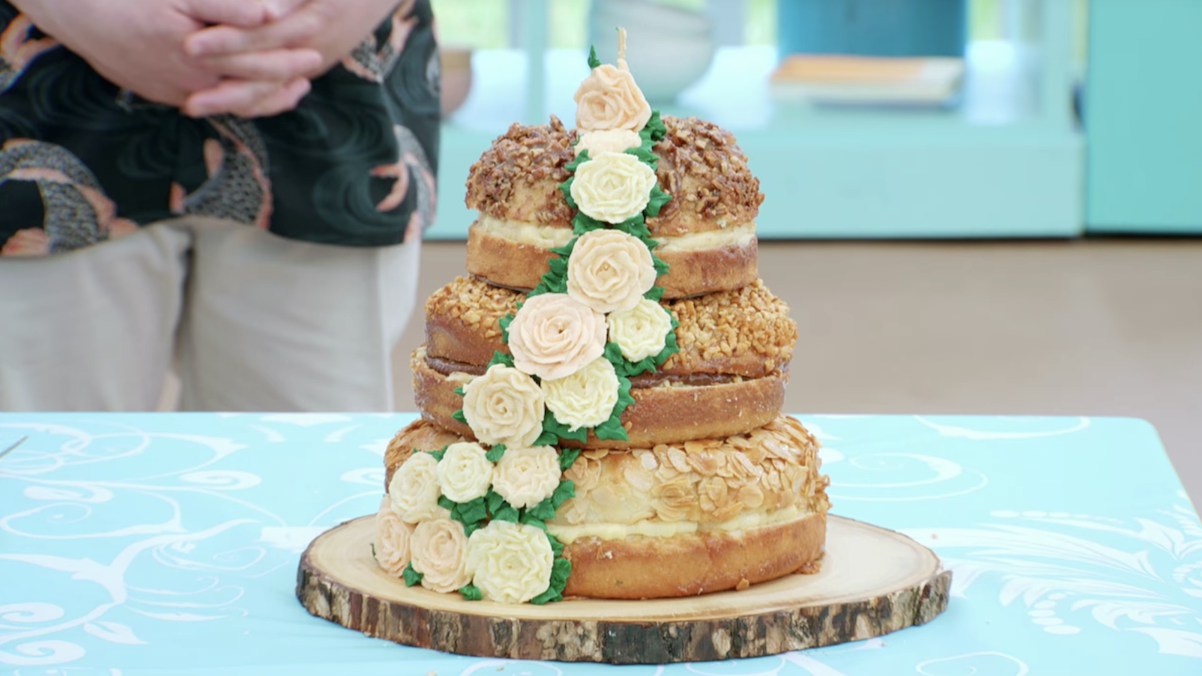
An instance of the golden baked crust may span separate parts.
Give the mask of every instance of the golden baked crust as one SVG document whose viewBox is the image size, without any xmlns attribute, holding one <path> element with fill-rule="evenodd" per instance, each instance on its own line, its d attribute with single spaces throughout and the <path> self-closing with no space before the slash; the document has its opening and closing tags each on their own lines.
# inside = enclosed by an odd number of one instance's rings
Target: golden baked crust
<svg viewBox="0 0 1202 676">
<path fill-rule="evenodd" d="M 628 441 L 599 440 L 590 432 L 584 448 L 629 448 L 731 435 L 748 431 L 766 424 L 778 416 L 783 405 L 788 372 L 779 371 L 759 378 L 737 380 L 708 385 L 691 386 L 668 383 L 652 387 L 632 387 L 630 393 L 634 400 L 624 411 L 619 420 L 627 431 Z M 452 380 L 429 365 L 424 348 L 418 348 L 411 357 L 415 403 L 424 418 L 446 429 L 475 439 L 469 427 L 453 419 L 452 415 L 463 407 L 463 398 L 453 391 L 465 383 Z"/>
<path fill-rule="evenodd" d="M 668 273 L 657 278 L 656 284 L 664 287 L 664 299 L 676 299 L 741 288 L 755 282 L 758 276 L 758 241 L 753 235 L 746 241 L 734 241 L 716 247 L 687 251 L 672 250 L 655 252 L 669 267 Z M 545 248 L 513 240 L 488 231 L 473 223 L 468 232 L 466 269 L 470 274 L 496 285 L 514 289 L 527 290 L 534 288 L 548 269 L 548 260 L 555 256 Z"/>
<path fill-rule="evenodd" d="M 773 295 L 760 280 L 740 289 L 662 303 L 679 323 L 676 334 L 680 352 L 671 356 L 658 370 L 668 375 L 717 374 L 756 378 L 787 370 L 797 337 L 797 325 L 788 315 L 788 305 Z M 478 366 L 486 365 L 496 351 L 509 352 L 502 340 L 498 319 L 515 311 L 524 294 L 496 287 L 475 279 L 460 277 L 430 296 L 426 303 L 426 350 L 431 357 Z"/>
<path fill-rule="evenodd" d="M 565 554 L 574 564 L 566 594 L 610 598 L 642 598 L 680 596 L 736 588 L 741 582 L 756 583 L 799 570 L 814 572 L 824 539 L 828 478 L 819 473 L 818 443 L 798 421 L 784 415 L 753 431 L 733 436 L 626 450 L 584 450 L 564 475 L 574 483 L 576 496 L 562 505 L 547 527 L 565 542 Z M 396 434 L 385 456 L 387 478 L 415 450 L 433 450 L 462 439 L 426 421 L 416 421 Z"/>
<path fill-rule="evenodd" d="M 672 197 L 657 217 L 646 220 L 653 237 L 708 231 L 754 221 L 763 198 L 758 181 L 748 169 L 746 158 L 730 132 L 696 117 L 680 118 L 664 116 L 666 135 L 652 150 L 658 156 L 657 177 L 660 187 Z M 470 170 L 466 185 L 466 205 L 496 219 L 569 227 L 573 212 L 567 205 L 558 186 L 570 176 L 563 167 L 575 157 L 571 145 L 576 133 L 565 128 L 553 115 L 548 125 L 511 125 L 505 134 L 497 138 Z"/>
<path fill-rule="evenodd" d="M 824 551 L 826 514 L 810 513 L 788 522 L 753 528 L 742 532 L 706 531 L 662 538 L 636 537 L 618 541 L 583 538 L 565 546 L 564 556 L 573 563 L 564 593 L 568 596 L 635 600 L 653 598 L 680 597 L 729 590 L 775 579 L 791 573 L 815 573 Z"/>
</svg>

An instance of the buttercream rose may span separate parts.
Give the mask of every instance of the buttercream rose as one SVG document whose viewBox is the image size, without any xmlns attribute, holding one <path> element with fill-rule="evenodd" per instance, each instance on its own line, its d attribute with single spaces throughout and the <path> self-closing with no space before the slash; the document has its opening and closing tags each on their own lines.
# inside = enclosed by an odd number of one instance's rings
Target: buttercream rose
<svg viewBox="0 0 1202 676">
<path fill-rule="evenodd" d="M 570 431 L 583 427 L 593 427 L 607 421 L 618 399 L 620 384 L 613 365 L 606 358 L 599 358 L 571 376 L 553 381 L 545 381 L 542 386 L 545 394 L 546 407 L 553 412 L 557 421 L 568 426 Z"/>
<path fill-rule="evenodd" d="M 437 501 L 440 491 L 437 475 L 438 462 L 430 453 L 418 452 L 413 454 L 396 469 L 389 484 L 389 497 L 392 507 L 403 521 L 410 523 L 416 523 L 423 520 L 448 515 L 447 510 L 438 506 Z"/>
<path fill-rule="evenodd" d="M 637 132 L 646 125 L 651 115 L 651 108 L 629 70 L 625 59 L 619 58 L 616 65 L 602 64 L 592 69 L 589 75 L 581 83 L 573 98 L 577 104 L 576 125 L 578 129 L 585 130 L 625 129 Z"/>
<path fill-rule="evenodd" d="M 460 442 L 448 445 L 442 460 L 438 462 L 436 474 L 442 495 L 455 502 L 467 502 L 483 496 L 487 493 L 493 474 L 493 463 L 487 459 L 486 452 L 479 444 L 471 442 Z"/>
<path fill-rule="evenodd" d="M 413 532 L 410 542 L 413 569 L 423 574 L 421 581 L 422 586 L 433 591 L 444 593 L 452 592 L 466 585 L 471 579 L 466 570 L 467 539 L 462 523 L 446 518 L 441 518 L 420 522 Z"/>
<path fill-rule="evenodd" d="M 526 300 L 509 326 L 509 345 L 517 369 L 525 373 L 536 375 L 545 380 L 552 380 L 570 375 L 601 355 L 604 351 L 606 328 L 604 316 L 566 294 L 541 294 Z"/>
<path fill-rule="evenodd" d="M 391 575 L 399 578 L 410 560 L 410 543 L 413 526 L 404 522 L 392 508 L 390 499 L 386 496 L 381 501 L 375 523 L 375 538 L 374 547 L 375 557 L 380 566 Z"/>
<path fill-rule="evenodd" d="M 473 532 L 468 539 L 466 569 L 476 587 L 480 589 L 483 599 L 502 603 L 524 603 L 543 593 L 549 586 L 553 560 L 553 554 L 546 533 L 535 526 L 498 520 L 494 520 L 484 527 Z"/>
<path fill-rule="evenodd" d="M 464 386 L 464 417 L 478 440 L 489 445 L 503 444 L 507 446 L 529 446 L 541 434 L 544 411 L 544 397 L 542 391 L 532 378 L 519 370 L 496 363 L 488 369 L 486 373 Z"/>
<path fill-rule="evenodd" d="M 584 150 L 588 150 L 591 159 L 605 152 L 621 153 L 630 148 L 640 147 L 642 140 L 636 132 L 626 129 L 607 129 L 586 132 L 580 136 L 574 150 L 577 155 Z"/>
<path fill-rule="evenodd" d="M 655 302 L 642 298 L 633 308 L 609 314 L 606 319 L 609 331 L 609 340 L 617 344 L 623 356 L 630 361 L 638 361 L 651 356 L 658 355 L 665 347 L 667 335 L 672 331 L 671 318 L 669 312 Z"/>
<path fill-rule="evenodd" d="M 497 464 L 493 476 L 492 482 L 493 489 L 515 508 L 524 508 L 536 505 L 552 495 L 560 483 L 561 473 L 558 456 L 554 448 L 549 446 L 507 449 Z"/>
<path fill-rule="evenodd" d="M 649 202 L 651 190 L 656 186 L 656 175 L 649 166 L 630 154 L 605 152 L 594 157 L 590 151 L 590 159 L 577 167 L 570 188 L 570 194 L 580 210 L 592 218 L 612 224 L 620 223 L 643 211 Z"/>
<path fill-rule="evenodd" d="M 597 312 L 608 313 L 632 309 L 654 285 L 657 276 L 649 249 L 639 239 L 618 230 L 597 229 L 578 237 L 569 259 L 566 284 L 567 292 L 573 299 Z"/>
</svg>

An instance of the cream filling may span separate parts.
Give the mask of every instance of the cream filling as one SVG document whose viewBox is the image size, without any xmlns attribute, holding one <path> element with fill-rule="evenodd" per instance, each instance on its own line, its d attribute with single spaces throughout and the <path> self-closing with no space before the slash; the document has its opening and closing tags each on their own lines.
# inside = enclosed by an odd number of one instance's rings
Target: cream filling
<svg viewBox="0 0 1202 676">
<path fill-rule="evenodd" d="M 595 523 L 578 525 L 547 523 L 548 531 L 566 545 L 582 537 L 596 537 L 602 540 L 622 540 L 630 536 L 667 537 L 704 531 L 722 531 L 734 533 L 794 520 L 805 514 L 798 505 L 771 512 L 748 512 L 724 522 L 700 526 L 695 522 L 664 522 L 656 520 L 643 520 L 630 524 Z"/>
<path fill-rule="evenodd" d="M 755 222 L 751 222 L 711 231 L 655 238 L 659 244 L 654 253 L 692 252 L 729 247 L 744 248 L 751 245 L 755 237 Z M 520 221 L 504 220 L 481 214 L 475 224 L 485 233 L 521 244 L 549 248 L 565 246 L 572 237 L 572 231 L 567 228 Z"/>
</svg>

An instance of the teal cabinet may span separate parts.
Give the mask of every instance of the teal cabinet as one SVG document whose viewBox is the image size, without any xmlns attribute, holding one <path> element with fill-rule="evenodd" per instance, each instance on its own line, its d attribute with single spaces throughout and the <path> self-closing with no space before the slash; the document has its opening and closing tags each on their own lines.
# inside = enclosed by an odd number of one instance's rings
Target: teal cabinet
<svg viewBox="0 0 1202 676">
<path fill-rule="evenodd" d="M 1088 76 L 1082 102 L 1088 146 L 1086 216 L 1087 230 L 1102 233 L 1202 233 L 1202 0 L 1093 0 L 1090 9 Z"/>
</svg>

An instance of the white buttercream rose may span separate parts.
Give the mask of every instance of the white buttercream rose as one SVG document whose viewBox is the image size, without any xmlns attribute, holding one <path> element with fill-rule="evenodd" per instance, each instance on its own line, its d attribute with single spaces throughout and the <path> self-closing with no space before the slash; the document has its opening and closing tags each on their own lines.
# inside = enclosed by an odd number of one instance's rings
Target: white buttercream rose
<svg viewBox="0 0 1202 676">
<path fill-rule="evenodd" d="M 492 479 L 493 471 L 493 463 L 487 459 L 486 452 L 479 444 L 471 442 L 459 442 L 449 445 L 442 459 L 437 466 L 437 477 L 442 495 L 455 502 L 467 502 L 485 495 Z"/>
<path fill-rule="evenodd" d="M 618 345 L 623 356 L 630 361 L 638 361 L 651 356 L 658 355 L 665 347 L 667 335 L 672 331 L 671 316 L 659 303 L 642 298 L 633 308 L 609 314 L 607 320 L 610 341 Z"/>
<path fill-rule="evenodd" d="M 630 72 L 624 59 L 618 59 L 617 65 L 603 64 L 592 69 L 589 75 L 581 83 L 573 98 L 577 104 L 576 125 L 579 130 L 625 129 L 637 132 L 645 126 L 651 115 L 651 108 Z"/>
<path fill-rule="evenodd" d="M 605 152 L 621 153 L 628 149 L 641 146 L 642 140 L 638 133 L 625 129 L 607 129 L 585 132 L 580 136 L 574 150 L 577 155 L 584 150 L 588 150 L 591 159 Z"/>
<path fill-rule="evenodd" d="M 545 380 L 552 380 L 569 375 L 604 353 L 606 326 L 604 316 L 566 294 L 553 294 L 547 293 L 528 298 L 518 311 L 508 328 L 510 349 L 513 355 L 515 367 L 522 372 L 536 375 Z"/>
<path fill-rule="evenodd" d="M 404 522 L 392 508 L 390 499 L 386 496 L 382 500 L 376 517 L 374 550 L 376 559 L 380 566 L 391 575 L 399 578 L 410 561 L 410 541 L 414 527 Z"/>
<path fill-rule="evenodd" d="M 554 448 L 549 446 L 507 449 L 498 462 L 493 477 L 493 489 L 515 508 L 524 508 L 536 505 L 552 495 L 560 483 L 561 475 L 558 456 Z"/>
<path fill-rule="evenodd" d="M 549 587 L 554 555 L 546 534 L 535 526 L 496 520 L 472 533 L 468 539 L 466 568 L 475 586 L 480 589 L 483 599 L 502 603 L 524 603 L 541 594 Z"/>
<path fill-rule="evenodd" d="M 570 188 L 570 193 L 581 212 L 595 219 L 612 224 L 620 223 L 643 211 L 649 202 L 651 190 L 656 186 L 656 174 L 649 166 L 630 154 L 606 152 L 594 157 L 590 151 L 590 159 L 577 167 Z"/>
<path fill-rule="evenodd" d="M 466 570 L 466 560 L 467 540 L 462 523 L 446 518 L 420 522 L 414 530 L 410 542 L 413 569 L 423 574 L 421 581 L 422 586 L 433 591 L 444 593 L 455 591 L 467 584 L 471 579 Z"/>
<path fill-rule="evenodd" d="M 447 515 L 448 511 L 437 504 L 440 491 L 437 475 L 438 462 L 431 454 L 423 452 L 415 452 L 396 469 L 390 482 L 388 492 L 392 507 L 403 521 L 410 523 L 416 523 L 423 520 Z"/>
<path fill-rule="evenodd" d="M 546 407 L 554 413 L 556 420 L 573 431 L 581 427 L 590 428 L 605 422 L 610 416 L 619 396 L 620 384 L 613 365 L 606 358 L 599 358 L 571 376 L 557 380 L 544 382 L 542 386 L 545 394 Z"/>
<path fill-rule="evenodd" d="M 639 239 L 618 230 L 597 229 L 579 237 L 569 258 L 566 285 L 568 295 L 597 312 L 609 313 L 633 308 L 654 285 L 657 276 L 650 251 Z"/>
<path fill-rule="evenodd" d="M 542 391 L 532 378 L 519 370 L 496 363 L 488 369 L 486 373 L 464 386 L 464 417 L 478 440 L 490 445 L 503 444 L 507 446 L 529 446 L 541 434 L 544 411 L 544 399 Z"/>
</svg>

